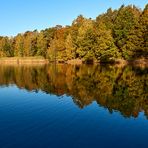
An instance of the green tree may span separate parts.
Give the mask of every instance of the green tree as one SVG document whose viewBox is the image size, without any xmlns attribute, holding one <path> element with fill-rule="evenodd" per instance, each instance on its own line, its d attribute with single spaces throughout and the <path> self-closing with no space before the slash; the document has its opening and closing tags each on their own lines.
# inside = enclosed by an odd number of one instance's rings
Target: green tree
<svg viewBox="0 0 148 148">
<path fill-rule="evenodd" d="M 114 43 L 114 40 L 112 36 L 111 30 L 107 29 L 105 24 L 102 22 L 100 22 L 97 28 L 96 32 L 97 44 L 98 46 L 95 51 L 95 57 L 100 61 L 105 62 L 109 62 L 110 60 L 113 61 L 117 58 L 120 57 L 120 54 L 117 48 Z"/>
<path fill-rule="evenodd" d="M 11 43 L 10 41 L 12 40 L 7 37 L 2 37 L 0 40 L 0 56 L 3 57 L 9 57 L 13 56 L 13 52 L 12 48 Z"/>
<path fill-rule="evenodd" d="M 67 59 L 70 60 L 75 58 L 75 50 L 72 37 L 71 34 L 69 34 L 66 39 L 65 44 L 66 51 Z"/>
<path fill-rule="evenodd" d="M 98 16 L 96 19 L 96 23 L 99 24 L 99 22 L 102 22 L 106 25 L 107 29 L 111 29 L 112 30 L 114 26 L 114 22 L 117 16 L 118 12 L 117 10 L 112 10 L 112 8 L 109 8 L 106 13 L 103 14 Z"/>
<path fill-rule="evenodd" d="M 76 52 L 79 58 L 80 58 L 84 61 L 86 62 L 89 61 L 93 61 L 94 59 L 94 50 L 96 46 L 95 44 L 96 44 L 95 36 L 93 28 L 93 21 L 90 19 L 85 19 L 82 24 L 78 31 L 78 34 L 76 43 L 77 47 Z"/>
<path fill-rule="evenodd" d="M 148 54 L 148 3 L 145 7 L 145 9 L 144 9 L 142 14 L 140 18 L 141 28 L 142 26 L 143 40 L 144 40 L 142 48 L 143 48 L 142 53 L 143 51 L 143 56 L 146 56 L 147 58 Z"/>
<path fill-rule="evenodd" d="M 14 56 L 23 57 L 24 55 L 24 38 L 22 34 L 18 34 L 14 39 L 13 47 L 14 49 Z"/>
<path fill-rule="evenodd" d="M 130 29 L 125 43 L 123 47 L 122 46 L 122 51 L 124 58 L 129 60 L 132 59 L 139 57 L 141 53 L 141 51 L 143 44 L 143 35 L 142 30 L 141 26 L 142 27 L 140 23 L 140 19 L 141 11 L 134 6 L 132 8 L 133 19 L 134 23 L 131 29 L 131 31 Z"/>
<path fill-rule="evenodd" d="M 117 17 L 116 18 L 114 22 L 113 34 L 113 38 L 114 36 L 116 46 L 120 49 L 120 53 L 121 52 L 123 57 L 126 58 L 127 52 L 126 54 L 125 49 L 123 53 L 123 46 L 125 45 L 131 30 L 133 30 L 137 22 L 137 18 L 138 16 L 139 15 L 135 15 L 135 8 L 134 10 L 133 6 L 129 6 L 125 7 L 124 4 L 118 11 Z M 139 14 L 140 13 L 138 9 L 137 12 Z"/>
</svg>

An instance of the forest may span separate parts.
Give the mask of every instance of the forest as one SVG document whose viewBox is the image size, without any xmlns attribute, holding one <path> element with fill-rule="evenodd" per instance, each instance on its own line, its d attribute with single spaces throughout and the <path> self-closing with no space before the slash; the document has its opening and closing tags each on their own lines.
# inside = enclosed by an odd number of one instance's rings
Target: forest
<svg viewBox="0 0 148 148">
<path fill-rule="evenodd" d="M 133 5 L 129 5 L 127 6 L 123 5 L 117 10 L 113 10 L 110 8 L 104 13 L 96 17 L 96 19 L 86 18 L 82 15 L 80 15 L 74 20 L 70 26 L 64 26 L 58 25 L 54 27 L 39 31 L 36 30 L 32 31 L 27 31 L 24 33 L 20 33 L 13 37 L 4 36 L 0 36 L 0 57 L 37 57 L 41 56 L 50 61 L 54 61 L 63 62 L 70 60 L 78 59 L 84 62 L 106 62 L 115 61 L 116 59 L 131 60 L 148 57 L 148 3 L 143 10 Z"/>
</svg>

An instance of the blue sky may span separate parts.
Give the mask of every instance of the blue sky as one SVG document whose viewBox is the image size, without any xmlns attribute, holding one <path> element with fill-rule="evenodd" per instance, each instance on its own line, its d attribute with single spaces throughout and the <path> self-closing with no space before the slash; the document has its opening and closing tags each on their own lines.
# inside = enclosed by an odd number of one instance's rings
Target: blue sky
<svg viewBox="0 0 148 148">
<path fill-rule="evenodd" d="M 7 36 L 15 35 L 20 32 L 24 32 L 28 30 L 33 30 L 37 29 L 39 30 L 54 26 L 58 24 L 65 25 L 70 25 L 73 20 L 80 14 L 83 14 L 84 16 L 90 18 L 88 17 L 94 18 L 103 12 L 105 12 L 110 6 L 114 9 L 118 8 L 123 4 L 127 5 L 130 4 L 134 4 L 139 7 L 142 8 L 147 4 L 147 0 L 0 0 L 0 35 L 9 35 Z"/>
</svg>

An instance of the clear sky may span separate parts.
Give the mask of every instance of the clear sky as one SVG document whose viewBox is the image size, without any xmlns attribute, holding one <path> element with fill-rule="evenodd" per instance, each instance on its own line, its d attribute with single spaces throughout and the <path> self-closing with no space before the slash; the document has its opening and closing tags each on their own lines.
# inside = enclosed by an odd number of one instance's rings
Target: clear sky
<svg viewBox="0 0 148 148">
<path fill-rule="evenodd" d="M 134 4 L 139 7 L 143 9 L 147 2 L 147 0 L 0 0 L 0 35 L 9 35 L 7 36 L 15 35 L 18 33 L 27 31 L 28 30 L 33 30 L 37 29 L 39 30 L 54 26 L 58 24 L 63 25 L 70 25 L 73 20 L 80 14 L 84 15 L 84 16 L 90 18 L 88 17 L 94 18 L 103 12 L 105 12 L 110 6 L 114 9 L 118 8 L 123 4 L 127 5 L 130 4 Z"/>
</svg>

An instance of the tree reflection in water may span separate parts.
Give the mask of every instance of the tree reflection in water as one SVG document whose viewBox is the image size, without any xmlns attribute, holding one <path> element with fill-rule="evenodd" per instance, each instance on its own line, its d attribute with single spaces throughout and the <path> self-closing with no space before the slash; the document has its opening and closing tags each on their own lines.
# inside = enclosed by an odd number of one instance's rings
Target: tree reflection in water
<svg viewBox="0 0 148 148">
<path fill-rule="evenodd" d="M 115 111 L 119 111 L 124 117 L 138 117 L 139 112 L 143 111 L 148 118 L 148 68 L 137 68 L 129 66 L 123 67 L 108 66 L 102 65 L 103 66 L 95 65 L 83 65 L 79 66 L 69 65 L 47 65 L 45 66 L 0 66 L 0 86 L 8 86 L 14 84 L 21 89 L 25 89 L 29 91 L 34 91 L 38 92 L 40 90 L 50 94 L 54 94 L 58 96 L 61 96 L 65 94 L 72 97 L 75 104 L 81 108 L 83 108 L 88 105 L 95 101 L 101 106 L 108 109 L 110 113 Z"/>
</svg>

